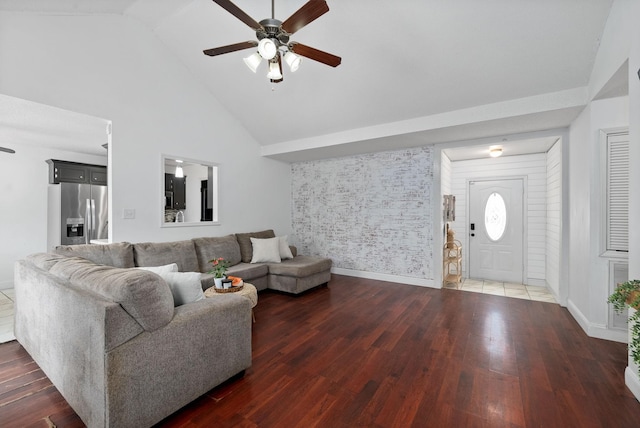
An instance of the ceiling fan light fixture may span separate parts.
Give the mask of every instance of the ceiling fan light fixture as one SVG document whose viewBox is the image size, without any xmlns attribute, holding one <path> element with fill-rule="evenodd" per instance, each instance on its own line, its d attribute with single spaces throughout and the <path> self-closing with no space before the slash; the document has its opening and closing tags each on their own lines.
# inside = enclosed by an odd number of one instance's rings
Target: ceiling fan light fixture
<svg viewBox="0 0 640 428">
<path fill-rule="evenodd" d="M 268 38 L 263 38 L 258 45 L 258 51 L 261 57 L 267 60 L 271 60 L 276 56 L 277 52 L 277 47 L 276 43 L 272 40 Z"/>
<path fill-rule="evenodd" d="M 490 158 L 491 157 L 496 158 L 502 155 L 502 147 L 491 147 L 489 151 Z"/>
<path fill-rule="evenodd" d="M 289 51 L 284 55 L 284 59 L 286 63 L 287 63 L 289 67 L 291 72 L 295 72 L 299 67 L 302 61 L 302 58 L 294 53 L 290 51 Z"/>
<path fill-rule="evenodd" d="M 267 75 L 267 78 L 271 80 L 281 80 L 283 77 L 280 67 L 279 63 L 276 61 L 271 61 L 269 64 L 269 71 Z"/>
<path fill-rule="evenodd" d="M 244 62 L 250 70 L 256 73 L 257 69 L 260 64 L 262 60 L 262 56 L 257 52 L 256 52 L 251 55 L 247 57 L 243 58 Z"/>
</svg>

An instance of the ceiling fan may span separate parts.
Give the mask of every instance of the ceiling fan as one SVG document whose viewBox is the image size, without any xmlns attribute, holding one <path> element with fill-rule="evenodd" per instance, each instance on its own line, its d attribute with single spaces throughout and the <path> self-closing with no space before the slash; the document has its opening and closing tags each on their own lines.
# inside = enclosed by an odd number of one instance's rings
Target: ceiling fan
<svg viewBox="0 0 640 428">
<path fill-rule="evenodd" d="M 274 0 L 272 0 L 272 17 L 257 22 L 229 0 L 213 0 L 213 1 L 250 27 L 256 32 L 257 41 L 252 40 L 210 49 L 202 51 L 209 56 L 214 56 L 257 47 L 258 51 L 244 59 L 245 64 L 255 73 L 263 58 L 268 61 L 269 70 L 267 76 L 274 84 L 283 81 L 282 66 L 282 60 L 288 64 L 292 72 L 297 70 L 301 61 L 301 56 L 335 67 L 341 64 L 341 58 L 332 54 L 290 40 L 291 35 L 329 11 L 329 8 L 325 0 L 310 0 L 283 22 L 275 19 Z"/>
</svg>

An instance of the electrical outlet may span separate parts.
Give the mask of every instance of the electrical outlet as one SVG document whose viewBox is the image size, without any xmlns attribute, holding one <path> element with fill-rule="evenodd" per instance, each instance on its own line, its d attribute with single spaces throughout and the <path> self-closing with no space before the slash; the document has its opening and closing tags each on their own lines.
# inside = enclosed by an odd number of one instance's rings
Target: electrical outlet
<svg viewBox="0 0 640 428">
<path fill-rule="evenodd" d="M 124 209 L 123 212 L 123 219 L 135 219 L 135 209 Z"/>
</svg>

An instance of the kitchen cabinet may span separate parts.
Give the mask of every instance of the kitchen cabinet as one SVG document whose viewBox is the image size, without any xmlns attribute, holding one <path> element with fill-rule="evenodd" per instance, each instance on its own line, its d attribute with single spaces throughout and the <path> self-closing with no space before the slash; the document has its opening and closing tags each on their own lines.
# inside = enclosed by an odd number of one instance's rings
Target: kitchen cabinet
<svg viewBox="0 0 640 428">
<path fill-rule="evenodd" d="M 58 184 L 62 182 L 79 183 L 87 183 L 101 185 L 107 185 L 107 166 L 86 164 L 52 159 L 46 161 L 49 165 L 49 184 Z"/>
<path fill-rule="evenodd" d="M 173 174 L 169 174 L 165 173 L 165 209 L 169 209 L 182 210 L 186 209 L 186 177 L 177 177 Z"/>
</svg>

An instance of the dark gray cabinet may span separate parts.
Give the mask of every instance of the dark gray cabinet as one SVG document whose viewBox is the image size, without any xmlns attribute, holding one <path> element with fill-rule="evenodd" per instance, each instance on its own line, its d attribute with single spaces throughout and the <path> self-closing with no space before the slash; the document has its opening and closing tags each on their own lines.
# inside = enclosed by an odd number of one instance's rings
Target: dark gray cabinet
<svg viewBox="0 0 640 428">
<path fill-rule="evenodd" d="M 60 160 L 50 159 L 46 161 L 49 165 L 49 184 L 58 184 L 62 182 L 81 183 L 86 183 L 102 185 L 107 185 L 107 166 L 85 164 Z"/>
<path fill-rule="evenodd" d="M 182 210 L 186 209 L 186 177 L 177 177 L 173 174 L 169 174 L 165 173 L 165 209 L 169 209 Z"/>
</svg>

